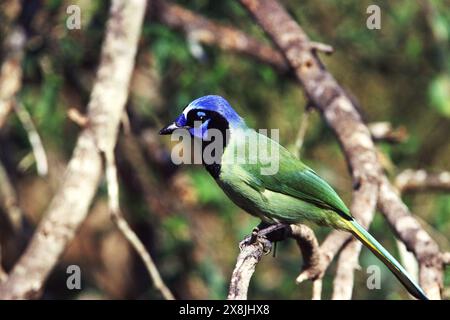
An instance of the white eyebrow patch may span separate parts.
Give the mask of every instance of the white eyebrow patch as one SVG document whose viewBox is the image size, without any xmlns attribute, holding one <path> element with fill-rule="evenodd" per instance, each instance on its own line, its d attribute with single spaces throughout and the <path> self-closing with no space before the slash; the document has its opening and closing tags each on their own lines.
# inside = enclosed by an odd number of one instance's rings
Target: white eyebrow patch
<svg viewBox="0 0 450 320">
<path fill-rule="evenodd" d="M 187 119 L 187 116 L 188 112 L 192 110 L 193 109 L 193 105 L 192 107 L 190 103 L 183 111 L 184 112 L 182 112 L 186 119 Z"/>
</svg>

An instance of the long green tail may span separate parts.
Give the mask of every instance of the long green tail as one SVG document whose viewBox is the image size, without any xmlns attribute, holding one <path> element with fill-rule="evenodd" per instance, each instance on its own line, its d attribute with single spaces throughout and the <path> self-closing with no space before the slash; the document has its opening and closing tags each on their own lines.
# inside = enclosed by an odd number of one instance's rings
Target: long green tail
<svg viewBox="0 0 450 320">
<path fill-rule="evenodd" d="M 418 299 L 425 300 L 429 300 L 423 291 L 415 282 L 409 275 L 405 269 L 401 265 L 383 246 L 360 225 L 357 221 L 353 219 L 354 220 L 348 220 L 348 225 L 352 233 L 367 247 L 388 267 L 409 292 L 412 295 Z"/>
</svg>

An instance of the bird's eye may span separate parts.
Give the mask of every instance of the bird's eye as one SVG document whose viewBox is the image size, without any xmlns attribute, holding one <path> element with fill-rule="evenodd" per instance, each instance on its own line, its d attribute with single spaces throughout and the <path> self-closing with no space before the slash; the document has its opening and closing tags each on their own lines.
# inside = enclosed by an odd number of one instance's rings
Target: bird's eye
<svg viewBox="0 0 450 320">
<path fill-rule="evenodd" d="M 205 112 L 199 111 L 198 113 L 197 111 L 196 117 L 197 115 L 197 119 L 202 121 L 204 120 L 206 116 Z"/>
<path fill-rule="evenodd" d="M 191 110 L 187 115 L 186 119 L 187 117 L 186 125 L 192 127 L 196 126 L 196 122 L 203 124 L 207 119 L 208 118 L 206 112 L 198 110 Z"/>
</svg>

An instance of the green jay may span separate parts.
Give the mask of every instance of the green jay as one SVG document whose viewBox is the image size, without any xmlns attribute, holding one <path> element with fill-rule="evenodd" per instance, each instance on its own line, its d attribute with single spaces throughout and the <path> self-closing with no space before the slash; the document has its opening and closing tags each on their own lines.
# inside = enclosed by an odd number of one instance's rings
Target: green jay
<svg viewBox="0 0 450 320">
<path fill-rule="evenodd" d="M 229 198 L 237 205 L 249 213 L 259 218 L 266 224 L 293 224 L 311 222 L 350 232 L 366 246 L 386 265 L 413 296 L 419 299 L 427 299 L 425 294 L 396 259 L 352 217 L 349 209 L 329 184 L 291 153 L 272 139 L 249 128 L 244 121 L 224 98 L 214 95 L 208 95 L 195 100 L 188 105 L 173 123 L 160 130 L 160 134 L 165 135 L 181 130 L 202 143 L 203 151 L 214 141 L 219 142 L 221 148 L 217 148 L 212 154 L 213 161 L 202 161 L 206 169 Z M 276 163 L 276 168 L 270 172 L 264 172 L 264 166 L 271 162 Z M 262 156 L 258 153 L 261 146 L 272 146 L 271 153 L 265 152 Z"/>
</svg>

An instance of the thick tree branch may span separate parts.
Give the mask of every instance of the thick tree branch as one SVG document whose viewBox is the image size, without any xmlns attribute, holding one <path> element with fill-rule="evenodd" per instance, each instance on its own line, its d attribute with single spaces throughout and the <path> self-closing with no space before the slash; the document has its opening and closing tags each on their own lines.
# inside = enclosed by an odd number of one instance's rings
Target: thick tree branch
<svg viewBox="0 0 450 320">
<path fill-rule="evenodd" d="M 73 237 L 77 229 L 86 217 L 90 205 L 99 184 L 102 171 L 101 151 L 113 148 L 115 144 L 121 118 L 127 98 L 129 84 L 146 4 L 145 0 L 113 0 L 108 21 L 101 55 L 100 64 L 88 107 L 89 126 L 82 131 L 78 139 L 72 158 L 69 163 L 62 184 L 39 225 L 26 251 L 14 267 L 7 280 L 0 285 L 0 299 L 21 299 L 38 297 L 43 285 L 49 274 L 57 263 L 68 243 Z"/>
<path fill-rule="evenodd" d="M 246 300 L 247 298 L 249 284 L 257 264 L 261 259 L 264 253 L 270 251 L 271 247 L 271 242 L 266 239 L 260 239 L 249 245 L 245 245 L 238 256 L 235 268 L 232 274 L 228 296 L 227 300 Z"/>
</svg>

